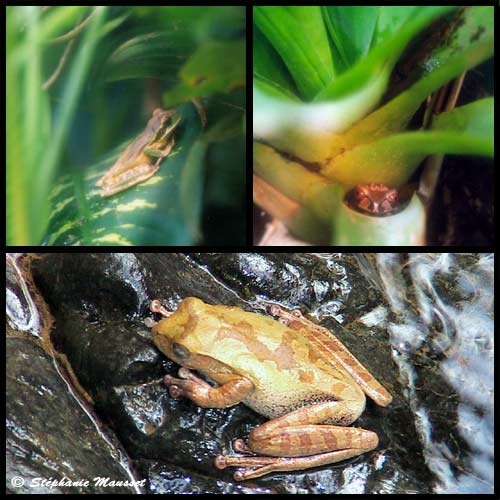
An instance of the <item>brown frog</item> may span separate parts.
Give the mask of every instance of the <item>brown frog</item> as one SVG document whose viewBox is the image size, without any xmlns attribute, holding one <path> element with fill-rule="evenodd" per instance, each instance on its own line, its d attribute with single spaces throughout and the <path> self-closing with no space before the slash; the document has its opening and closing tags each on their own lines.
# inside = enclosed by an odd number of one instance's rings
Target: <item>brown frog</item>
<svg viewBox="0 0 500 500">
<path fill-rule="evenodd" d="M 371 184 L 360 184 L 355 188 L 354 199 L 355 207 L 363 211 L 375 214 L 382 215 L 392 212 L 396 207 L 398 203 L 398 191 L 383 184 L 369 183 Z"/>
<path fill-rule="evenodd" d="M 297 310 L 291 313 L 272 305 L 270 313 L 280 318 L 280 322 L 262 315 L 223 305 L 209 305 L 194 297 L 190 297 L 183 300 L 175 312 L 166 311 L 155 300 L 151 309 L 167 317 L 152 327 L 152 338 L 157 347 L 170 358 L 182 366 L 178 378 L 167 375 L 164 380 L 172 397 L 186 397 L 201 407 L 226 408 L 241 402 L 270 419 L 252 431 L 247 444 L 241 439 L 234 442 L 235 450 L 247 456 L 219 455 L 214 462 L 217 468 L 240 467 L 234 476 L 236 480 L 246 480 L 273 472 L 305 469 L 333 463 L 365 453 L 377 447 L 379 438 L 373 431 L 348 426 L 360 416 L 365 408 L 365 394 L 382 407 L 390 404 L 392 396 L 331 332 L 307 320 Z M 190 371 L 195 369 L 219 385 L 213 387 Z"/>
</svg>

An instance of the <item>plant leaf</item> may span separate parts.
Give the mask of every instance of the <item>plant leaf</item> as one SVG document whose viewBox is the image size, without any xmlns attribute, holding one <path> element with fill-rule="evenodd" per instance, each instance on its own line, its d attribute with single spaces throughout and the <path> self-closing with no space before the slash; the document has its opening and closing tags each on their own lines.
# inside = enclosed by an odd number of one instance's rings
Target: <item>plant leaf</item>
<svg viewBox="0 0 500 500">
<path fill-rule="evenodd" d="M 297 90 L 290 75 L 278 53 L 273 48 L 267 40 L 258 29 L 254 26 L 253 39 L 253 73 L 254 77 L 265 79 L 287 90 L 291 93 L 297 95 Z"/>
<path fill-rule="evenodd" d="M 493 7 L 475 7 L 465 9 L 461 23 L 453 33 L 449 33 L 449 38 L 444 45 L 429 55 L 423 64 L 432 70 L 409 89 L 372 113 L 355 125 L 344 134 L 343 148 L 348 149 L 362 143 L 369 142 L 387 135 L 404 129 L 425 98 L 440 87 L 466 70 L 479 64 L 493 55 L 494 46 Z"/>
<path fill-rule="evenodd" d="M 380 45 L 392 36 L 396 32 L 402 28 L 404 24 L 410 20 L 421 11 L 422 7 L 416 6 L 385 6 L 379 9 L 376 29 L 373 38 L 373 45 Z"/>
<path fill-rule="evenodd" d="M 358 184 L 374 182 L 396 187 L 406 183 L 425 156 L 437 153 L 460 154 L 471 154 L 494 157 L 493 98 L 487 98 L 442 114 L 437 118 L 432 131 L 413 132 L 391 135 L 374 142 L 359 146 L 337 157 L 320 172 L 325 176 L 340 182 L 348 189 Z"/>
<path fill-rule="evenodd" d="M 493 158 L 494 140 L 494 97 L 477 100 L 471 103 L 440 114 L 433 120 L 432 127 L 433 130 L 461 132 L 465 136 L 475 137 L 485 142 L 484 152 Z"/>
<path fill-rule="evenodd" d="M 342 75 L 328 85 L 315 97 L 315 101 L 338 99 L 347 95 L 367 84 L 367 79 L 383 72 L 389 73 L 407 45 L 419 32 L 436 19 L 453 11 L 457 7 L 418 7 L 414 16 L 392 33 L 390 37 L 386 37 L 381 44 L 374 46 L 367 56 L 361 60 L 347 72 Z"/>
<path fill-rule="evenodd" d="M 277 98 L 281 100 L 290 101 L 300 103 L 298 97 L 294 94 L 288 88 L 284 87 L 277 82 L 259 75 L 254 75 L 254 93 L 256 88 L 263 94 L 262 98 L 269 97 L 273 97 Z M 279 107 L 280 102 L 278 100 L 277 106 Z"/>
<path fill-rule="evenodd" d="M 217 92 L 228 92 L 237 88 L 244 87 L 246 80 L 246 40 L 214 41 L 208 42 L 199 47 L 195 53 L 186 61 L 179 74 L 182 82 L 171 90 L 165 93 L 169 105 L 181 103 L 196 97 Z"/>
<path fill-rule="evenodd" d="M 254 104 L 254 111 L 259 114 L 259 123 L 263 124 L 264 130 L 254 123 L 254 131 L 258 137 L 263 137 L 273 143 L 278 140 L 283 150 L 307 161 L 324 162 L 346 147 L 344 138 L 340 136 L 333 139 L 333 144 L 325 143 L 320 148 L 317 140 L 311 151 L 309 140 L 311 136 L 321 132 L 330 138 L 334 133 L 341 134 L 363 117 L 376 106 L 386 89 L 391 69 L 407 43 L 425 26 L 438 17 L 451 12 L 456 7 L 419 7 L 416 15 L 389 38 L 385 38 L 383 43 L 371 50 L 367 57 L 361 60 L 350 69 L 324 88 L 315 98 L 314 103 L 273 106 L 271 100 L 265 101 L 261 98 L 260 103 Z M 294 140 L 286 142 L 290 133 L 290 129 L 295 129 Z M 315 156 L 319 151 L 322 156 Z"/>
<path fill-rule="evenodd" d="M 367 54 L 370 48 L 374 34 L 378 16 L 379 7 L 373 6 L 329 6 L 327 7 L 322 7 L 322 11 L 328 31 L 340 60 L 334 60 L 335 67 L 339 73 L 350 67 Z"/>
<path fill-rule="evenodd" d="M 279 53 L 293 78 L 302 97 L 307 100 L 311 99 L 334 78 L 334 72 L 328 38 L 319 7 L 299 7 L 255 6 L 254 11 L 254 22 L 275 49 Z"/>
<path fill-rule="evenodd" d="M 263 139 L 274 144 L 280 144 L 279 148 L 307 161 L 314 162 L 323 162 L 332 157 L 332 151 L 337 151 L 344 143 L 343 135 L 334 133 L 338 130 L 345 130 L 363 116 L 376 104 L 386 85 L 388 75 L 383 71 L 379 76 L 369 80 L 367 85 L 360 89 L 358 93 L 334 102 L 311 103 L 293 102 L 292 96 L 286 94 L 285 90 L 261 79 L 254 79 L 254 102 L 253 106 L 254 126 L 254 137 Z"/>
</svg>

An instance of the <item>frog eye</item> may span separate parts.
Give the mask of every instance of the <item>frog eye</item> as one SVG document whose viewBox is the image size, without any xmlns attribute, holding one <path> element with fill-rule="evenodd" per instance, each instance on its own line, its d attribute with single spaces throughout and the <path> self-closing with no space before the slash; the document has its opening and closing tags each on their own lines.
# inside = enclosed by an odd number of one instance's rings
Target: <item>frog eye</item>
<svg viewBox="0 0 500 500">
<path fill-rule="evenodd" d="M 175 356 L 181 360 L 186 359 L 190 357 L 190 352 L 188 349 L 181 345 L 177 343 L 173 343 L 172 346 L 172 351 Z"/>
<path fill-rule="evenodd" d="M 395 202 L 397 199 L 398 198 L 398 194 L 396 190 L 392 189 L 387 193 L 386 198 L 391 202 Z"/>
</svg>

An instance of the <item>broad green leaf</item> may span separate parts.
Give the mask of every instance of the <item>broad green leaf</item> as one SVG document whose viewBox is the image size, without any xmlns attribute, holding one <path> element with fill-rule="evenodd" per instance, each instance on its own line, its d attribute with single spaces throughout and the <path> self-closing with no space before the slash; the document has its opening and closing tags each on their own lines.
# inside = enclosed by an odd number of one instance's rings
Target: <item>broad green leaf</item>
<svg viewBox="0 0 500 500">
<path fill-rule="evenodd" d="M 192 144 L 188 155 L 184 163 L 184 167 L 181 172 L 179 178 L 179 192 L 178 197 L 181 210 L 181 220 L 184 221 L 186 227 L 184 231 L 192 242 L 197 242 L 201 240 L 202 233 L 201 228 L 201 220 L 203 201 L 203 189 L 205 173 L 204 171 L 206 151 L 207 145 L 205 141 L 199 139 Z M 180 234 L 184 233 L 181 230 Z"/>
<path fill-rule="evenodd" d="M 492 156 L 493 151 L 488 140 L 451 132 L 410 132 L 390 136 L 369 144 L 360 146 L 341 156 L 334 162 L 322 170 L 322 174 L 343 183 L 348 188 L 361 183 L 379 182 L 392 186 L 400 186 L 406 182 L 424 158 L 431 154 L 441 153 Z"/>
<path fill-rule="evenodd" d="M 196 97 L 217 92 L 227 92 L 245 85 L 246 79 L 246 40 L 231 40 L 229 41 L 214 41 L 203 44 L 189 59 L 180 71 L 181 83 L 165 94 L 169 105 L 181 103 Z"/>
<path fill-rule="evenodd" d="M 379 7 L 373 6 L 328 6 L 322 8 L 323 14 L 328 31 L 340 60 L 341 61 L 334 60 L 334 64 L 339 73 L 350 67 L 356 62 L 367 54 L 370 49 L 377 21 Z"/>
<path fill-rule="evenodd" d="M 465 9 L 456 30 L 449 34 L 449 38 L 444 45 L 432 53 L 424 63 L 429 69 L 429 73 L 407 90 L 363 119 L 345 133 L 343 147 L 348 149 L 362 143 L 369 142 L 389 134 L 403 130 L 426 97 L 443 85 L 468 69 L 481 63 L 493 55 L 494 44 L 493 9 L 489 7 L 475 7 Z"/>
<path fill-rule="evenodd" d="M 489 156 L 493 156 L 494 142 L 494 98 L 492 97 L 475 101 L 471 103 L 440 114 L 433 120 L 432 127 L 433 130 L 461 132 L 465 136 L 475 137 L 484 141 L 488 145 L 484 148 Z"/>
<path fill-rule="evenodd" d="M 433 21 L 453 11 L 457 7 L 418 7 L 415 11 L 415 15 L 411 17 L 380 44 L 373 47 L 369 54 L 349 70 L 330 83 L 315 97 L 315 101 L 340 99 L 367 84 L 369 79 L 373 78 L 382 73 L 389 73 L 410 41 L 423 29 Z"/>
<path fill-rule="evenodd" d="M 407 22 L 421 11 L 423 7 L 415 6 L 384 6 L 380 8 L 375 31 L 373 38 L 373 45 L 379 45 L 389 38 L 396 32 Z"/>
<path fill-rule="evenodd" d="M 254 22 L 282 58 L 304 99 L 310 100 L 334 78 L 333 66 L 328 38 L 319 7 L 297 7 L 258 6 L 254 8 Z"/>
<path fill-rule="evenodd" d="M 300 100 L 286 87 L 281 86 L 277 81 L 271 80 L 259 75 L 254 75 L 253 85 L 255 90 L 257 88 L 264 94 L 265 94 L 269 97 L 278 98 L 276 99 L 295 102 L 300 102 Z M 280 102 L 276 103 L 276 105 L 279 106 Z"/>
<path fill-rule="evenodd" d="M 254 27 L 253 36 L 253 75 L 270 81 L 294 94 L 298 92 L 282 60 L 278 54 L 273 48 L 267 40 L 256 27 Z"/>
<path fill-rule="evenodd" d="M 126 40 L 122 43 L 112 52 L 107 60 L 105 78 L 109 82 L 135 78 L 143 78 L 147 76 L 166 79 L 175 82 L 174 75 L 176 76 L 180 68 L 196 47 L 194 42 L 190 36 L 188 29 L 178 22 L 170 20 L 162 31 L 137 36 Z M 161 60 L 161 65 L 157 64 Z"/>
<path fill-rule="evenodd" d="M 293 102 L 291 96 L 287 96 L 283 89 L 274 86 L 269 82 L 254 79 L 254 103 L 253 107 L 254 121 L 254 137 L 261 138 L 273 143 L 279 143 L 281 149 L 307 161 L 316 162 L 321 162 L 332 156 L 332 151 L 340 149 L 344 141 L 341 134 L 335 134 L 335 131 L 347 129 L 374 107 L 385 88 L 388 76 L 386 72 L 382 72 L 378 77 L 368 80 L 368 84 L 355 93 L 344 99 L 332 102 L 311 103 Z"/>
</svg>

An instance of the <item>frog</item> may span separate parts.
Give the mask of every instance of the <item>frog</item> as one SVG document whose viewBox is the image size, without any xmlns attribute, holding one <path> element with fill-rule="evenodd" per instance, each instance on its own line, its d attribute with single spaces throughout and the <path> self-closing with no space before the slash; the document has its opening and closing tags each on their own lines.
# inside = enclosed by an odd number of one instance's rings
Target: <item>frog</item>
<svg viewBox="0 0 500 500">
<path fill-rule="evenodd" d="M 368 212 L 373 214 L 382 215 L 388 214 L 394 211 L 397 206 L 398 200 L 398 191 L 383 184 L 369 183 L 371 184 L 361 184 L 356 187 L 354 197 L 356 207 L 364 212 Z"/>
<path fill-rule="evenodd" d="M 176 110 L 165 110 L 156 108 L 145 129 L 127 147 L 112 167 L 97 181 L 96 185 L 101 188 L 100 197 L 109 197 L 125 190 L 152 177 L 160 168 L 160 164 L 163 159 L 170 155 L 175 143 L 173 136 L 176 129 L 182 120 Z"/>
<path fill-rule="evenodd" d="M 219 454 L 213 464 L 219 469 L 238 467 L 233 477 L 237 481 L 252 479 L 269 473 L 300 470 L 331 464 L 371 451 L 379 445 L 377 433 L 365 429 L 348 427 L 365 411 L 366 395 L 383 408 L 391 403 L 393 397 L 329 330 L 308 320 L 298 311 L 288 311 L 272 303 L 266 310 L 272 317 L 232 306 L 206 303 L 197 297 L 186 297 L 174 311 L 169 311 L 154 300 L 150 308 L 165 317 L 152 327 L 152 340 L 161 352 L 181 366 L 177 377 L 166 375 L 163 380 L 172 398 L 186 397 L 199 406 L 207 408 L 226 408 L 242 403 L 270 420 L 250 431 L 247 444 L 243 439 L 234 440 L 233 449 L 242 456 Z M 199 374 L 217 385 L 210 385 Z"/>
</svg>

